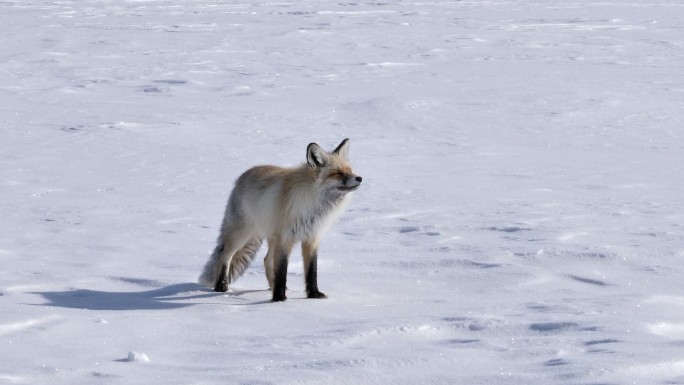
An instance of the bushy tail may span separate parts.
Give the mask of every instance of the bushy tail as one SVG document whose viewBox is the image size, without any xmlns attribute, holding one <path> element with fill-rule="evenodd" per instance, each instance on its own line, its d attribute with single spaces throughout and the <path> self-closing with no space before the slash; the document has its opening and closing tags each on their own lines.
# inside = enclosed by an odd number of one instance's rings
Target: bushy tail
<svg viewBox="0 0 684 385">
<path fill-rule="evenodd" d="M 256 238 L 249 241 L 239 250 L 235 254 L 231 260 L 226 279 L 229 284 L 233 282 L 243 275 L 245 271 L 249 266 L 251 262 L 255 257 L 256 254 L 259 250 L 262 243 L 261 239 Z"/>
<path fill-rule="evenodd" d="M 223 255 L 225 250 L 225 243 L 220 240 L 206 264 L 202 273 L 199 279 L 199 283 L 205 286 L 212 287 L 217 283 L 223 266 L 226 262 L 226 259 L 230 258 L 230 265 L 227 270 L 226 279 L 228 284 L 232 283 L 238 278 L 243 275 L 258 251 L 262 243 L 262 239 L 254 238 L 249 241 L 235 253 L 232 257 Z"/>
</svg>

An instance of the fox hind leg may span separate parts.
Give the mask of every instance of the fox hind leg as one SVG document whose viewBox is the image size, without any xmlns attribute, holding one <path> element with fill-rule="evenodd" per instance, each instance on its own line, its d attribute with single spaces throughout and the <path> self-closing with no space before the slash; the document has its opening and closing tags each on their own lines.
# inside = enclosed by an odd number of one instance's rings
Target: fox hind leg
<svg viewBox="0 0 684 385">
<path fill-rule="evenodd" d="M 264 258 L 264 263 L 265 273 L 268 281 L 269 287 L 272 290 L 274 286 L 274 279 L 275 281 L 274 274 L 275 276 L 274 269 L 274 265 L 276 249 L 277 249 L 276 244 L 277 240 L 273 238 L 268 238 L 268 250 L 266 255 Z"/>
<path fill-rule="evenodd" d="M 215 291 L 220 292 L 224 292 L 228 290 L 228 285 L 231 281 L 232 275 L 237 270 L 233 269 L 229 269 L 234 255 L 248 243 L 249 238 L 245 236 L 243 229 L 233 227 L 226 227 L 219 238 L 219 242 L 205 266 L 202 274 L 199 280 L 201 284 L 208 286 L 213 286 Z"/>
<path fill-rule="evenodd" d="M 214 291 L 219 292 L 226 292 L 228 289 L 228 284 L 230 280 L 229 269 L 230 264 L 237 249 L 234 245 L 234 241 L 228 239 L 223 246 L 220 254 L 216 257 L 212 256 L 206 267 L 202 277 L 208 276 L 215 278 L 209 282 L 209 278 L 205 278 L 204 282 L 214 285 Z"/>
<path fill-rule="evenodd" d="M 226 273 L 227 267 L 224 263 L 221 267 L 220 273 L 215 284 L 214 289 L 215 292 L 226 292 L 228 289 L 228 282 L 226 278 Z"/>
<path fill-rule="evenodd" d="M 262 241 L 258 238 L 254 238 L 245 243 L 242 247 L 229 258 L 229 262 L 224 263 L 222 266 L 214 287 L 214 291 L 219 292 L 226 292 L 228 289 L 228 284 L 234 282 L 238 277 L 242 276 L 261 246 Z"/>
<path fill-rule="evenodd" d="M 223 252 L 218 260 L 211 267 L 219 272 L 214 285 L 214 291 L 219 292 L 226 292 L 228 289 L 228 284 L 232 282 L 242 274 L 248 265 L 248 261 L 245 265 L 244 261 L 239 260 L 236 262 L 237 253 L 251 246 L 242 240 L 230 239 L 224 246 Z M 259 242 L 253 254 L 255 254 L 261 242 Z M 242 265 L 236 267 L 236 263 Z"/>
<path fill-rule="evenodd" d="M 293 241 L 287 241 L 271 246 L 275 248 L 273 256 L 274 256 L 274 280 L 272 290 L 272 302 L 278 302 L 284 301 L 287 299 L 286 294 L 286 286 L 287 272 L 289 256 L 293 246 Z"/>
<path fill-rule="evenodd" d="M 217 289 L 217 283 L 221 280 L 221 276 L 225 277 L 224 260 L 225 242 L 220 236 L 218 243 L 206 264 L 205 265 L 202 273 L 199 279 L 200 284 L 207 286 L 215 286 Z"/>
</svg>

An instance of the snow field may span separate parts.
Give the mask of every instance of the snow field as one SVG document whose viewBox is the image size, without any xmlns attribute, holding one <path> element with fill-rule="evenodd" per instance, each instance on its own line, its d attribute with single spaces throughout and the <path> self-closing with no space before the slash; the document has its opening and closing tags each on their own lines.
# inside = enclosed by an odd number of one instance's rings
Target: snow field
<svg viewBox="0 0 684 385">
<path fill-rule="evenodd" d="M 7 1 L 0 4 L 0 99 L 0 213 L 0 261 L 0 363 L 0 384 L 224 383 L 247 384 L 669 384 L 684 383 L 682 266 L 683 179 L 677 176 L 682 156 L 682 6 L 678 1 L 606 2 L 509 1 L 228 3 L 215 1 Z M 319 283 L 328 300 L 305 300 L 300 255 L 295 251 L 290 262 L 288 302 L 271 305 L 260 256 L 228 293 L 218 295 L 194 283 L 214 243 L 231 183 L 245 168 L 262 163 L 285 165 L 303 162 L 306 145 L 313 140 L 328 149 L 350 136 L 352 165 L 365 180 L 342 219 L 331 228 L 320 249 Z"/>
</svg>

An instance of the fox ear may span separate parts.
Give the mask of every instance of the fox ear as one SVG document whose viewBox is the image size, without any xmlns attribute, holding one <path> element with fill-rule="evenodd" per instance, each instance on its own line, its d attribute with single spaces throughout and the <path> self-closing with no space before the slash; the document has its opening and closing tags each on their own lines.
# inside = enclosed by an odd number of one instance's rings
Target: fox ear
<svg viewBox="0 0 684 385">
<path fill-rule="evenodd" d="M 334 153 L 340 155 L 343 159 L 347 160 L 348 159 L 349 151 L 349 140 L 348 138 L 343 140 L 333 152 Z"/>
<path fill-rule="evenodd" d="M 325 166 L 328 162 L 328 155 L 319 145 L 315 143 L 310 143 L 307 148 L 307 163 L 313 168 L 319 168 Z"/>
</svg>

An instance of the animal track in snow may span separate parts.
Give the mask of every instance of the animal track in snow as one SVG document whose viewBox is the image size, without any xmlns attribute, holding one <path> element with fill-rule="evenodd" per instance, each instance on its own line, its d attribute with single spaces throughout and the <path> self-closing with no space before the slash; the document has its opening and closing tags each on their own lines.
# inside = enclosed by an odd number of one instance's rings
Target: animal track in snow
<svg viewBox="0 0 684 385">
<path fill-rule="evenodd" d="M 450 345 L 464 345 L 476 343 L 481 341 L 478 339 L 449 339 L 444 342 Z"/>
<path fill-rule="evenodd" d="M 587 284 L 598 286 L 607 286 L 608 284 L 600 280 L 597 280 L 583 277 L 574 275 L 567 275 L 567 277 L 575 281 Z"/>
<path fill-rule="evenodd" d="M 604 344 L 617 343 L 621 342 L 621 341 L 614 339 L 602 339 L 598 340 L 591 340 L 584 343 L 585 346 L 592 346 Z"/>
<path fill-rule="evenodd" d="M 586 353 L 594 354 L 601 353 L 614 353 L 614 351 L 609 349 L 604 348 L 603 345 L 619 343 L 621 341 L 614 339 L 605 339 L 591 340 L 584 343 L 583 345 L 587 348 Z"/>
<path fill-rule="evenodd" d="M 543 322 L 541 323 L 534 323 L 529 326 L 529 329 L 538 332 L 547 334 L 551 334 L 560 333 L 568 331 L 595 331 L 598 329 L 594 327 L 582 327 L 578 324 L 573 322 Z"/>
<path fill-rule="evenodd" d="M 414 233 L 418 233 L 421 235 L 433 236 L 437 236 L 442 235 L 442 233 L 438 231 L 434 230 L 431 230 L 431 227 L 406 226 L 404 227 L 399 228 L 399 233 L 402 234 Z"/>
<path fill-rule="evenodd" d="M 158 83 L 172 85 L 182 85 L 187 83 L 187 81 L 185 80 L 170 79 L 167 79 L 163 80 L 154 80 L 153 83 Z"/>
<path fill-rule="evenodd" d="M 516 226 L 493 226 L 485 228 L 485 230 L 494 231 L 504 232 L 508 233 L 512 233 L 524 231 L 530 231 L 533 229 L 524 227 Z"/>
<path fill-rule="evenodd" d="M 568 362 L 562 359 L 553 359 L 546 361 L 544 364 L 544 366 L 556 366 L 567 365 L 568 363 Z"/>
</svg>

